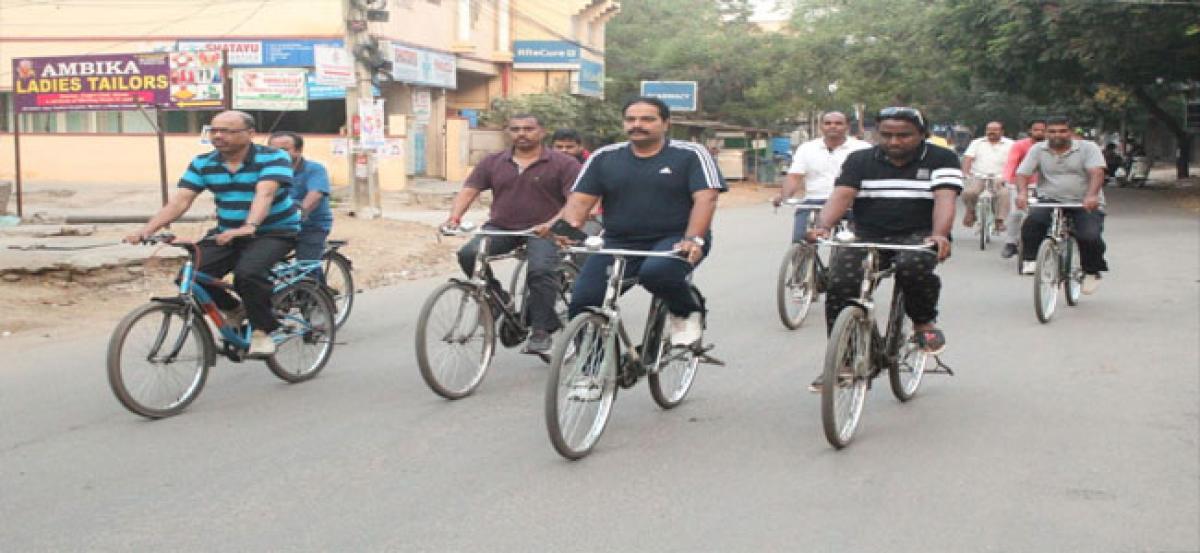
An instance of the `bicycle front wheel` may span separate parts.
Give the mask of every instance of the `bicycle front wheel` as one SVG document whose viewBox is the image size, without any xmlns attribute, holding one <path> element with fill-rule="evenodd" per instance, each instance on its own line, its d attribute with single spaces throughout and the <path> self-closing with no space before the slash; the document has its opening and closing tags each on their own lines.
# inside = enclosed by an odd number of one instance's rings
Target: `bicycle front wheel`
<svg viewBox="0 0 1200 553">
<path fill-rule="evenodd" d="M 555 345 L 545 395 L 544 412 L 547 429 L 553 447 L 563 457 L 573 460 L 579 459 L 590 453 L 606 427 L 617 392 L 617 362 L 615 352 L 615 334 L 609 331 L 607 318 L 594 313 L 583 313 L 573 319 Z"/>
<path fill-rule="evenodd" d="M 200 316 L 188 306 L 158 302 L 152 302 L 136 309 L 123 318 L 117 326 L 109 342 L 107 354 L 107 374 L 110 386 L 119 402 L 131 412 L 148 418 L 157 419 L 177 414 L 186 408 L 199 394 L 205 383 L 214 345 L 203 337 L 208 330 Z"/>
<path fill-rule="evenodd" d="M 823 427 L 826 438 L 833 447 L 841 449 L 850 443 L 859 425 L 867 391 L 871 365 L 871 329 L 866 313 L 862 308 L 852 306 L 843 309 L 836 320 L 828 342 L 824 367 L 821 405 Z"/>
<path fill-rule="evenodd" d="M 271 335 L 277 341 L 276 352 L 266 360 L 268 367 L 275 376 L 289 383 L 298 383 L 312 379 L 326 366 L 334 346 L 336 330 L 336 312 L 333 301 L 325 290 L 314 281 L 304 280 L 279 292 L 272 299 L 273 314 L 281 326 Z"/>
<path fill-rule="evenodd" d="M 471 285 L 449 281 L 434 291 L 422 307 L 417 324 L 416 339 L 417 360 L 421 376 L 434 392 L 447 399 L 459 399 L 470 395 L 478 387 L 490 365 L 495 349 L 495 320 L 489 307 L 481 301 L 481 293 Z"/>
<path fill-rule="evenodd" d="M 777 285 L 777 307 L 781 322 L 788 329 L 795 330 L 802 325 L 808 313 L 816 293 L 816 266 L 815 249 L 804 244 L 793 243 L 786 253 L 780 267 Z"/>
<path fill-rule="evenodd" d="M 1040 245 L 1037 253 L 1034 283 L 1034 292 L 1035 310 L 1038 320 L 1043 323 L 1048 323 L 1054 315 L 1057 304 L 1058 288 L 1060 281 L 1060 261 L 1056 246 L 1052 240 L 1046 239 Z"/>
<path fill-rule="evenodd" d="M 699 360 L 690 349 L 674 348 L 670 344 L 668 324 L 669 324 L 668 311 L 664 303 L 656 301 L 657 307 L 650 324 L 656 331 L 646 333 L 646 338 L 643 342 L 643 352 L 648 352 L 654 356 L 644 356 L 643 361 L 648 367 L 647 382 L 654 400 L 662 409 L 671 409 L 682 403 L 695 382 Z"/>
<path fill-rule="evenodd" d="M 348 319 L 354 303 L 355 290 L 350 261 L 339 253 L 330 251 L 323 259 L 323 274 L 325 281 L 326 290 L 333 301 L 336 313 L 336 326 L 340 329 Z"/>
<path fill-rule="evenodd" d="M 1063 276 L 1064 294 L 1068 307 L 1077 305 L 1080 295 L 1084 275 L 1081 263 L 1079 250 L 1074 236 L 1067 239 L 1061 252 Z"/>
</svg>

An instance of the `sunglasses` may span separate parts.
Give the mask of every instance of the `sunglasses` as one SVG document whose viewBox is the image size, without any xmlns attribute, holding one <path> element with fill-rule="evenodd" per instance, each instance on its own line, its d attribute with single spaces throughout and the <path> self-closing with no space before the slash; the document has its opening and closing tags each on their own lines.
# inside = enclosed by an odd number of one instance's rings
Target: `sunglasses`
<svg viewBox="0 0 1200 553">
<path fill-rule="evenodd" d="M 914 123 L 923 130 L 926 128 L 924 120 L 919 110 L 909 107 L 887 107 L 880 110 L 875 118 L 877 122 L 883 119 L 900 119 L 907 120 Z"/>
</svg>

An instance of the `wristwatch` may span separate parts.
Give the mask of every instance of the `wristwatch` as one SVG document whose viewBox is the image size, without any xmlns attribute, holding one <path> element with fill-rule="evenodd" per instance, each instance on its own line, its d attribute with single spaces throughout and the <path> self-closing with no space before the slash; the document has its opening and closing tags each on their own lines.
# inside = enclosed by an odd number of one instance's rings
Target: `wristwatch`
<svg viewBox="0 0 1200 553">
<path fill-rule="evenodd" d="M 690 241 L 700 247 L 704 247 L 706 245 L 706 241 L 703 237 L 697 236 L 693 236 L 689 237 L 686 237 L 685 240 Z"/>
</svg>

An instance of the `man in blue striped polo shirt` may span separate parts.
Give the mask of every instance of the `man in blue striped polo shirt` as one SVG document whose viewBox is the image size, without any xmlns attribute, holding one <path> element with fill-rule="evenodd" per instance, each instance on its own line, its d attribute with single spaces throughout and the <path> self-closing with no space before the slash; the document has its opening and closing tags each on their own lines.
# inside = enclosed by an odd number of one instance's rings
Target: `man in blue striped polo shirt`
<svg viewBox="0 0 1200 553">
<path fill-rule="evenodd" d="M 272 315 L 270 304 L 272 287 L 267 271 L 271 266 L 284 258 L 294 246 L 301 214 L 289 194 L 293 173 L 291 160 L 286 152 L 252 143 L 255 124 L 253 117 L 241 111 L 225 111 L 213 118 L 210 125 L 210 135 L 214 151 L 195 157 L 179 181 L 177 191 L 166 205 L 137 233 L 126 238 L 131 244 L 140 241 L 186 213 L 198 195 L 207 189 L 215 195 L 218 224 L 205 238 L 213 238 L 200 243 L 197 270 L 218 278 L 232 271 L 234 275 L 233 287 L 245 305 L 245 315 L 253 327 L 249 355 L 259 357 L 274 354 L 275 346 L 269 334 L 279 326 Z M 237 300 L 220 288 L 205 288 L 231 324 L 237 325 L 242 317 Z"/>
</svg>

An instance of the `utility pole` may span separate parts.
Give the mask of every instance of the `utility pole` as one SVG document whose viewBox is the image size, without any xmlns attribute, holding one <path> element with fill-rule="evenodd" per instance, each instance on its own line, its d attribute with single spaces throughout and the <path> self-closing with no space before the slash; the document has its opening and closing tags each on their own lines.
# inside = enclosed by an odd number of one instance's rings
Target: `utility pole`
<svg viewBox="0 0 1200 553">
<path fill-rule="evenodd" d="M 369 43 L 368 25 L 365 10 L 358 0 L 342 0 L 345 23 L 344 43 L 354 64 L 356 83 L 353 88 L 347 89 L 345 100 L 348 141 L 347 156 L 353 215 L 360 218 L 371 219 L 381 216 L 381 207 L 377 169 L 374 154 L 361 148 L 361 128 L 358 105 L 361 99 L 374 101 L 372 90 L 372 68 L 368 67 L 365 60 L 359 58 L 359 46 Z"/>
</svg>

